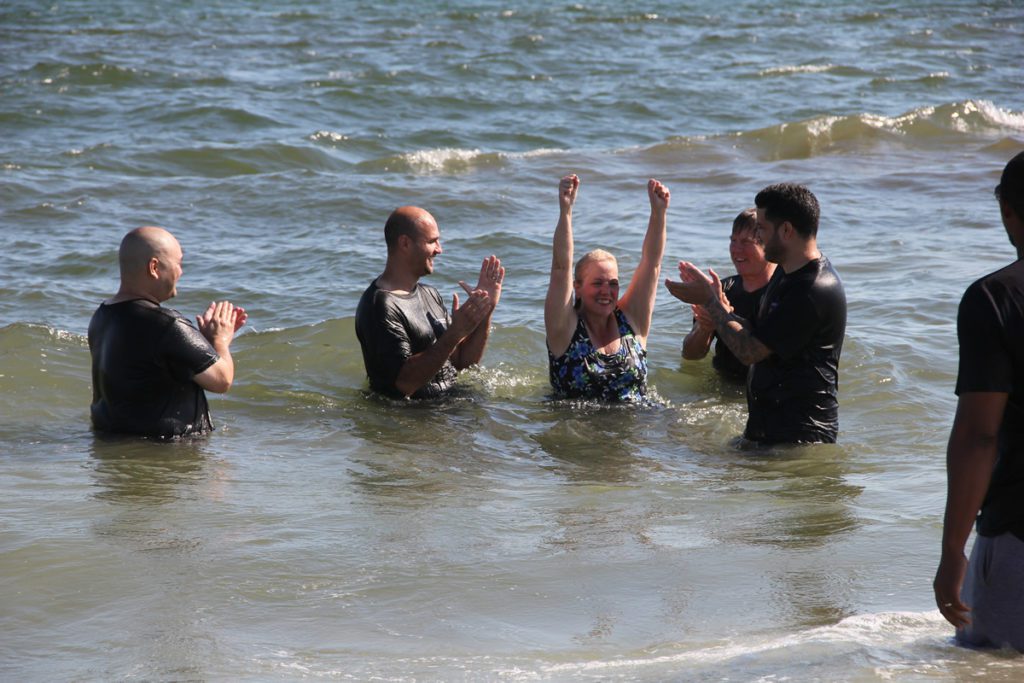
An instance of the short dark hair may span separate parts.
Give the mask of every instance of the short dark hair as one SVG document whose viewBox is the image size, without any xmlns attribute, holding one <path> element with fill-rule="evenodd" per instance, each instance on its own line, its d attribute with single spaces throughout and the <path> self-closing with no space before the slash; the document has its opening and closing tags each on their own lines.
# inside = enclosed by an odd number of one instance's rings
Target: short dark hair
<svg viewBox="0 0 1024 683">
<path fill-rule="evenodd" d="M 742 211 L 735 217 L 732 226 L 732 236 L 743 232 L 754 232 L 756 229 L 756 209 L 750 208 Z"/>
<path fill-rule="evenodd" d="M 763 209 L 767 220 L 776 225 L 788 221 L 800 235 L 806 239 L 816 237 L 819 222 L 820 210 L 817 199 L 809 189 L 802 185 L 791 183 L 781 183 L 765 187 L 755 196 L 755 204 L 758 209 Z"/>
<path fill-rule="evenodd" d="M 1006 202 L 1021 220 L 1024 220 L 1024 150 L 1012 158 L 1006 165 L 1002 173 L 999 184 L 996 188 L 996 194 L 999 199 Z"/>
<path fill-rule="evenodd" d="M 409 212 L 396 209 L 389 215 L 384 228 L 385 241 L 389 252 L 397 246 L 398 238 L 403 235 L 415 238 L 417 234 L 418 219 L 410 216 Z"/>
</svg>

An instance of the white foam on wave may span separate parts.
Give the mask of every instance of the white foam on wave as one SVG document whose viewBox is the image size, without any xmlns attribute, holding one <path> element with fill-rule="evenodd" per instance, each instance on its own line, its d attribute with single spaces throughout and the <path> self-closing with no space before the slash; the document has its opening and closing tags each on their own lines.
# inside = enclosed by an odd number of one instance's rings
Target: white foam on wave
<svg viewBox="0 0 1024 683">
<path fill-rule="evenodd" d="M 730 642 L 721 645 L 656 657 L 607 660 L 556 664 L 545 668 L 545 673 L 556 674 L 587 673 L 666 666 L 680 670 L 685 666 L 727 666 L 733 663 L 738 667 L 749 668 L 758 657 L 768 657 L 785 649 L 786 655 L 782 662 L 800 662 L 802 666 L 812 663 L 829 663 L 837 654 L 851 650 L 873 652 L 878 650 L 903 651 L 907 663 L 922 658 L 911 651 L 922 644 L 929 648 L 951 641 L 952 629 L 937 610 L 926 612 L 891 612 L 850 616 L 833 625 L 819 627 L 781 636 L 761 638 L 752 636 L 739 643 Z"/>
<path fill-rule="evenodd" d="M 344 134 L 326 130 L 319 130 L 309 136 L 310 141 L 341 142 L 349 140 L 349 136 Z"/>
<path fill-rule="evenodd" d="M 468 170 L 474 166 L 498 163 L 508 159 L 534 158 L 565 153 L 568 150 L 551 148 L 542 148 L 521 152 L 484 151 L 479 149 L 447 148 L 435 148 L 437 149 L 419 150 L 403 154 L 398 157 L 415 173 L 439 173 Z"/>
<path fill-rule="evenodd" d="M 436 172 L 449 171 L 455 168 L 466 168 L 484 154 L 478 149 L 442 148 L 429 150 L 418 150 L 410 153 L 402 154 L 400 158 L 416 171 L 423 172 Z"/>
<path fill-rule="evenodd" d="M 826 72 L 835 68 L 835 65 L 831 64 L 819 65 L 806 64 L 802 65 L 788 65 L 777 67 L 772 67 L 759 71 L 757 75 L 764 76 L 770 76 L 785 75 L 801 73 L 817 73 Z"/>
<path fill-rule="evenodd" d="M 538 148 L 538 149 L 527 151 L 528 152 L 510 153 L 504 156 L 511 158 L 521 158 L 526 159 L 567 153 L 569 150 L 561 148 Z"/>
<path fill-rule="evenodd" d="M 1024 112 L 1015 112 L 1000 108 L 990 101 L 984 100 L 977 101 L 969 101 L 965 103 L 965 109 L 969 106 L 990 122 L 995 125 L 1020 131 L 1024 131 Z"/>
<path fill-rule="evenodd" d="M 890 117 L 864 113 L 860 118 L 866 125 L 900 134 L 906 133 L 909 126 L 920 121 L 933 120 L 938 124 L 946 123 L 959 132 L 968 132 L 980 126 L 1024 131 L 1024 112 L 1015 112 L 1000 108 L 990 101 L 984 100 L 969 100 L 962 102 L 938 107 L 932 106 L 922 107 L 895 117 Z"/>
</svg>

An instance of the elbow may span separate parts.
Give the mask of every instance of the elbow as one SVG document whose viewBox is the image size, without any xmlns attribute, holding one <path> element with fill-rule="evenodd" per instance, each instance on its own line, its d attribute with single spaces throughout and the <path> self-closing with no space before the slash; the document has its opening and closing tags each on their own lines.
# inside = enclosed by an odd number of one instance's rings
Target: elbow
<svg viewBox="0 0 1024 683">
<path fill-rule="evenodd" d="M 229 377 L 220 377 L 222 378 L 217 378 L 210 382 L 203 388 L 214 393 L 221 394 L 227 393 L 230 389 L 233 383 L 233 378 Z"/>
<path fill-rule="evenodd" d="M 685 344 L 682 346 L 682 355 L 683 359 L 691 361 L 701 360 L 707 355 L 707 350 L 695 349 Z"/>
</svg>

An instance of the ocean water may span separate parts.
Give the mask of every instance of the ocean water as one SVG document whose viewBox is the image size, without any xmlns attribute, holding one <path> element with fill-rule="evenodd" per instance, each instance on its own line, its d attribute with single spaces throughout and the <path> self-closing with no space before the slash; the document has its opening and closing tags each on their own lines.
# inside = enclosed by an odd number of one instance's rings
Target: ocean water
<svg viewBox="0 0 1024 683">
<path fill-rule="evenodd" d="M 945 490 L 944 451 L 955 400 L 957 302 L 970 281 L 1014 259 L 991 194 L 1003 164 L 1024 147 L 1024 9 L 1019 2 L 484 2 L 55 1 L 0 4 L 0 676 L 5 680 L 381 680 L 1017 681 L 1024 664 L 1015 654 L 958 649 L 931 599 Z M 822 204 L 821 246 L 845 279 L 850 321 L 841 367 L 840 444 L 756 453 L 732 447 L 746 420 L 742 390 L 718 381 L 708 362 L 682 363 L 679 350 L 691 316 L 663 290 L 648 345 L 655 406 L 603 407 L 550 400 L 541 314 L 561 175 L 582 177 L 576 220 L 577 250 L 605 247 L 618 255 L 624 279 L 636 264 L 647 216 L 646 179 L 656 176 L 672 189 L 665 275 L 683 258 L 727 272 L 730 219 L 766 184 L 789 179 L 810 185 Z M 93 309 L 117 288 L 116 248 L 127 229 L 162 224 L 180 237 L 186 266 L 174 307 L 192 316 L 218 297 L 246 306 L 251 322 L 233 345 L 238 372 L 231 394 L 211 399 L 217 431 L 208 438 L 172 444 L 99 438 L 89 429 L 90 373 L 85 331 Z M 369 396 L 352 319 L 359 294 L 383 267 L 382 222 L 400 203 L 426 206 L 439 220 L 444 249 L 428 282 L 449 296 L 493 252 L 509 270 L 484 363 L 463 375 L 464 392 L 439 404 L 399 405 Z"/>
</svg>

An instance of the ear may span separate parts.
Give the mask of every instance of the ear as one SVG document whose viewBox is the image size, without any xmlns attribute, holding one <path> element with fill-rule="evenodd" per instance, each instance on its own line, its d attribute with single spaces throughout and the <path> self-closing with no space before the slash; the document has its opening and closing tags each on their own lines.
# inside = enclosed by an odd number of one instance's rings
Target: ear
<svg viewBox="0 0 1024 683">
<path fill-rule="evenodd" d="M 154 256 L 150 258 L 147 267 L 147 275 L 154 279 L 159 279 L 159 262 L 158 258 Z"/>
<path fill-rule="evenodd" d="M 1017 218 L 1016 213 L 1007 201 L 1001 198 L 999 200 L 1000 211 L 1002 219 L 1005 225 Z"/>
</svg>

